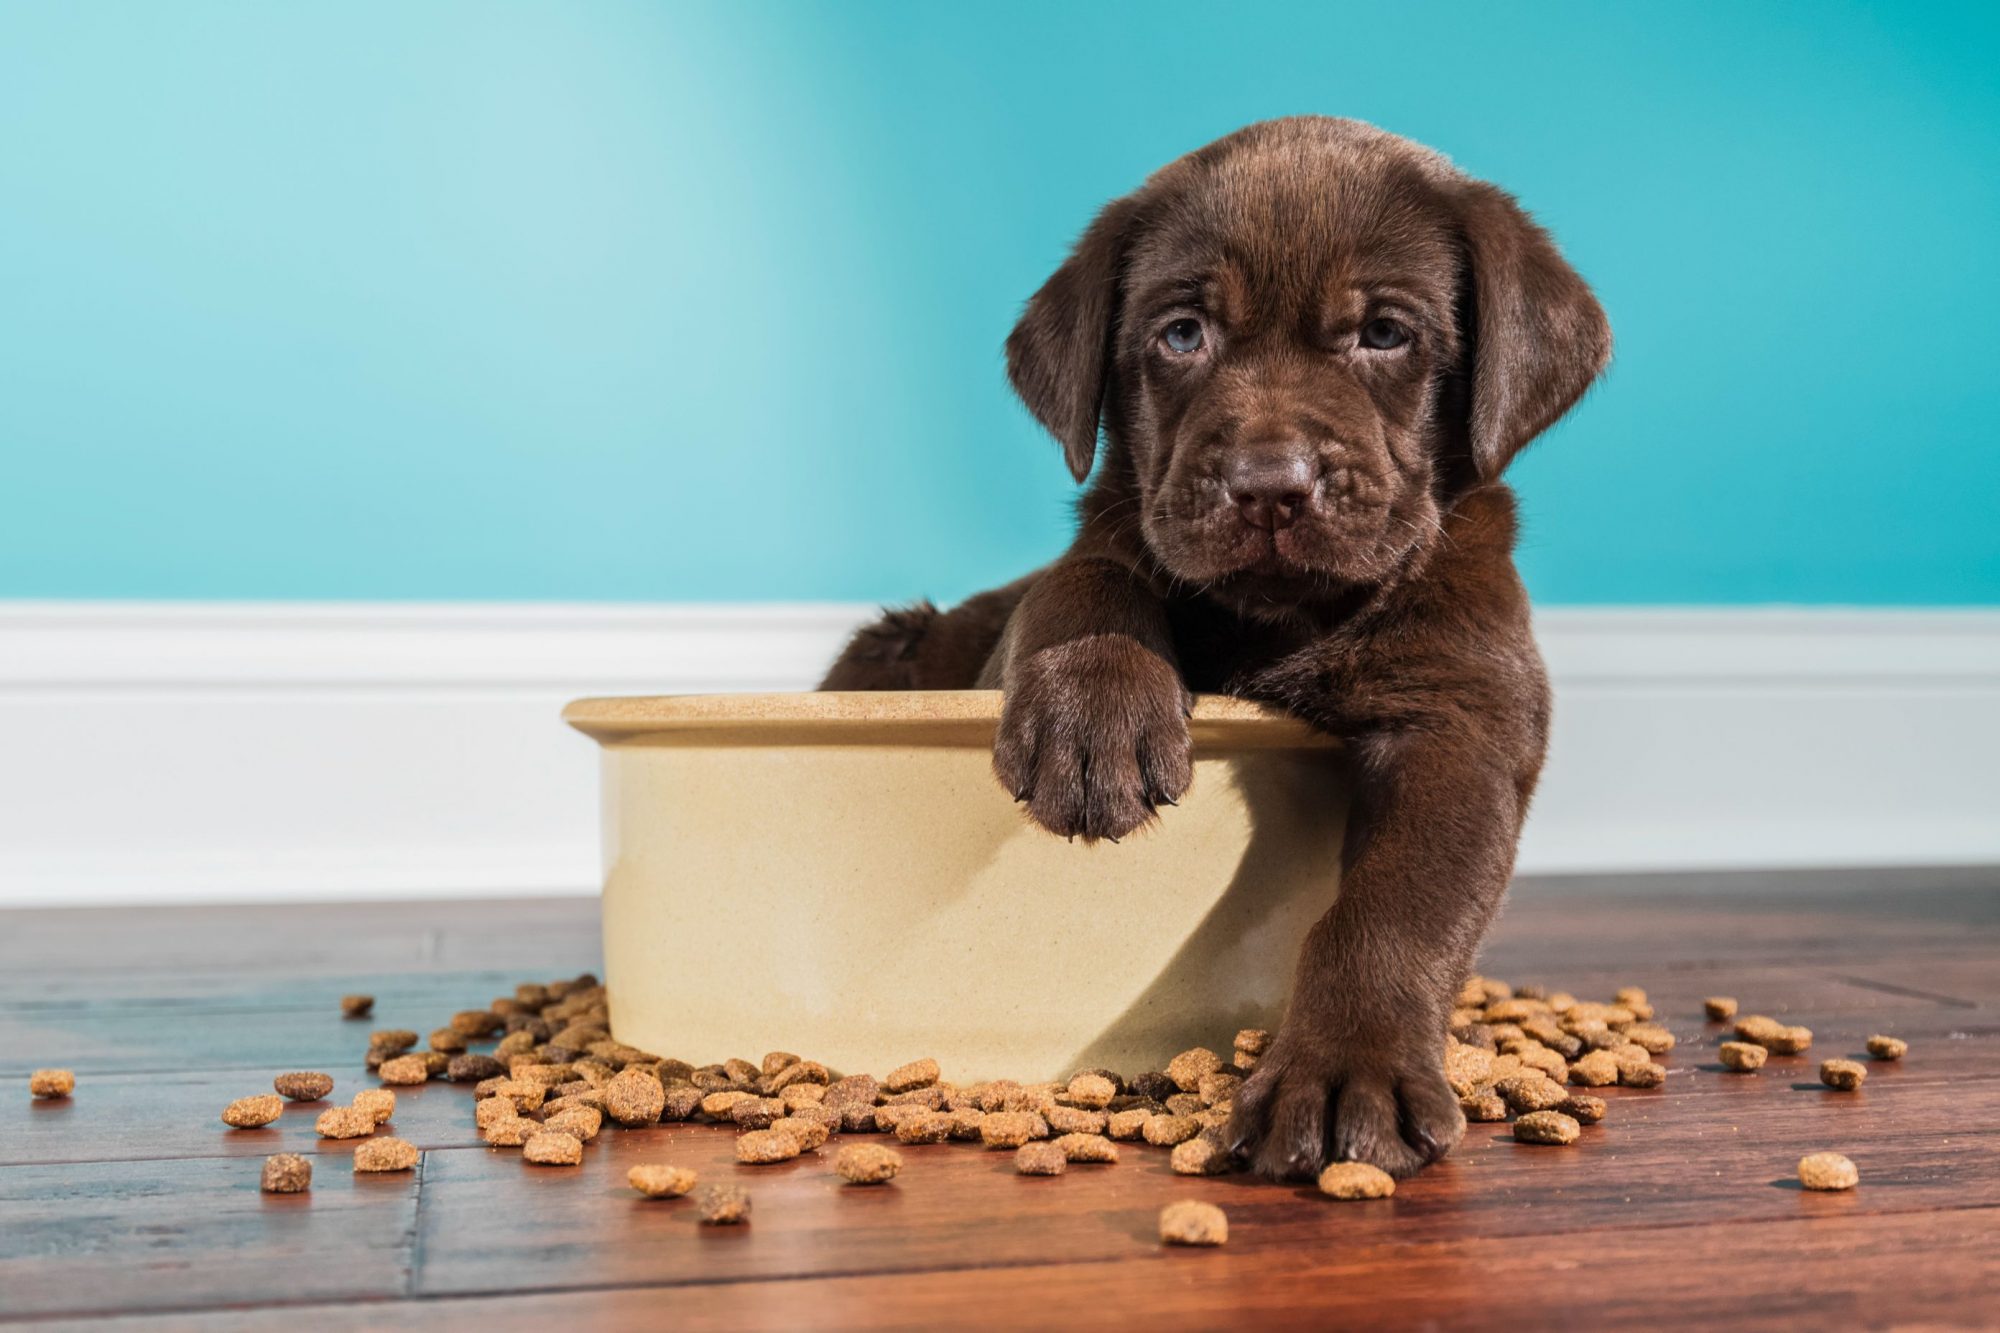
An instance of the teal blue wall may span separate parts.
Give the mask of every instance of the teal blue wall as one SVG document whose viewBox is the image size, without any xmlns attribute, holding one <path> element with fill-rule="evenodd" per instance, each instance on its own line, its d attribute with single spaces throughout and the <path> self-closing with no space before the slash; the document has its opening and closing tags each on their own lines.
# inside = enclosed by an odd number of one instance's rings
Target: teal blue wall
<svg viewBox="0 0 2000 1333">
<path fill-rule="evenodd" d="M 953 597 L 1041 562 L 1063 543 L 1071 488 L 1056 453 L 1004 391 L 999 347 L 1013 315 L 1095 207 L 1171 157 L 1253 118 L 1303 111 L 1356 115 L 1429 143 L 1522 196 L 1601 292 L 1619 334 L 1619 362 L 1593 398 L 1515 470 L 1528 515 L 1522 562 L 1545 602 L 1979 603 L 2000 601 L 2000 4 L 1023 3 L 247 3 L 0 0 L 0 597 L 757 599 Z"/>
</svg>

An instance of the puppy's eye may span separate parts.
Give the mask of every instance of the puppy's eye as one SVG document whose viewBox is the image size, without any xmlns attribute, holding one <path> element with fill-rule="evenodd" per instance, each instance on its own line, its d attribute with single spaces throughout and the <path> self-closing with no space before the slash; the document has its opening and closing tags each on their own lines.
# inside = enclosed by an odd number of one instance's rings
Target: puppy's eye
<svg viewBox="0 0 2000 1333">
<path fill-rule="evenodd" d="M 1410 332 L 1401 322 L 1386 317 L 1371 320 L 1361 328 L 1359 340 L 1362 347 L 1372 350 L 1391 350 L 1402 346 L 1410 341 Z"/>
<path fill-rule="evenodd" d="M 1170 323 L 1162 333 L 1162 341 L 1172 351 L 1182 354 L 1194 353 L 1204 345 L 1205 337 L 1202 325 L 1196 319 L 1184 318 Z"/>
</svg>

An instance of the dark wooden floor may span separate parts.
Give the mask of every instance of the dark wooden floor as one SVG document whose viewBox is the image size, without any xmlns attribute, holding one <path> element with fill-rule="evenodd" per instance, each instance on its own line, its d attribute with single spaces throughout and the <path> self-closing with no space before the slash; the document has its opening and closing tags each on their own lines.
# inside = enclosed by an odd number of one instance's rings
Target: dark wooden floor
<svg viewBox="0 0 2000 1333">
<path fill-rule="evenodd" d="M 838 1189 L 823 1154 L 775 1167 L 736 1167 L 725 1129 L 680 1125 L 602 1135 L 580 1168 L 536 1169 L 476 1142 L 465 1088 L 438 1084 L 403 1094 L 392 1130 L 426 1150 L 416 1176 L 354 1177 L 346 1145 L 315 1140 L 307 1106 L 267 1130 L 226 1132 L 216 1113 L 288 1068 L 334 1071 L 340 1098 L 367 1084 L 359 1059 L 368 1026 L 430 1028 L 524 979 L 570 974 L 596 963 L 594 904 L 583 902 L 0 913 L 0 1139 L 0 1319 L 199 1328 L 662 1325 L 686 1329 L 784 1327 L 1407 1325 L 1520 1328 L 1621 1325 L 1994 1327 L 2000 1312 L 2000 873 L 1541 883 L 1521 887 L 1486 953 L 1489 973 L 1601 997 L 1625 982 L 1645 985 L 1681 1042 L 1665 1090 L 1613 1092 L 1612 1116 L 1573 1150 L 1523 1148 L 1496 1126 L 1475 1126 L 1454 1157 L 1381 1203 L 1335 1204 L 1301 1188 L 1173 1177 L 1156 1149 L 1050 1180 L 1013 1176 L 1005 1156 L 961 1145 L 906 1149 L 905 1173 L 886 1190 Z M 1749 1077 L 1722 1075 L 1698 1000 L 1718 991 L 1815 1029 L 1814 1050 Z M 697 1229 L 685 1203 L 642 1203 L 621 1186 L 627 1164 L 666 1159 L 751 1186 L 757 1211 L 746 1229 Z M 1189 1195 L 1222 1203 L 1232 1220 L 1227 1249 L 1168 1252 L 1153 1239 L 1158 1207 Z M 1855 1054 L 1875 1030 L 1907 1036 L 1913 1049 L 1901 1066 L 1874 1065 L 1863 1093 L 1836 1095 L 1813 1080 L 1820 1057 Z M 1803 1193 L 1791 1175 L 1800 1154 L 1828 1148 L 1855 1159 L 1863 1184 L 1844 1196 Z M 261 1158 L 283 1149 L 319 1154 L 310 1196 L 266 1197 L 256 1189 Z M 67 1103 L 30 1103 L 24 1075 L 42 1064 L 74 1067 L 80 1086 Z M 334 999 L 354 989 L 380 997 L 374 1025 L 341 1021 Z"/>
</svg>

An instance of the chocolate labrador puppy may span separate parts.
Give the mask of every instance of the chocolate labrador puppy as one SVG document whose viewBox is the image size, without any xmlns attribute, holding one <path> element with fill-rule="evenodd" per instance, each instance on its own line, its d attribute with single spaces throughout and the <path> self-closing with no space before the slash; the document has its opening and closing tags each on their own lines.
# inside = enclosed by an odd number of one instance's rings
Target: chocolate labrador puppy
<svg viewBox="0 0 2000 1333">
<path fill-rule="evenodd" d="M 824 681 L 824 689 L 1003 689 L 994 765 L 1001 782 L 1051 833 L 1114 841 L 1144 826 L 1188 787 L 1190 692 L 1216 691 L 1269 703 L 1345 740 L 1353 775 L 1341 890 L 1298 959 L 1289 1011 L 1269 1050 L 1236 1098 L 1230 1142 L 1252 1167 L 1276 1178 L 1314 1175 L 1328 1160 L 1359 1160 L 1405 1175 L 1449 1151 L 1466 1123 L 1440 1069 L 1450 1008 L 1510 876 L 1519 831 L 1544 758 L 1551 702 L 1513 555 L 1515 503 L 1500 477 L 1512 457 L 1571 407 L 1608 362 L 1610 330 L 1593 293 L 1507 193 L 1463 175 L 1435 152 L 1358 122 L 1305 116 L 1253 125 L 1174 162 L 1102 212 L 1029 304 L 1007 343 L 1010 380 L 1083 482 L 1105 443 L 1072 546 L 1055 564 L 946 612 L 919 604 L 861 630 Z"/>
</svg>

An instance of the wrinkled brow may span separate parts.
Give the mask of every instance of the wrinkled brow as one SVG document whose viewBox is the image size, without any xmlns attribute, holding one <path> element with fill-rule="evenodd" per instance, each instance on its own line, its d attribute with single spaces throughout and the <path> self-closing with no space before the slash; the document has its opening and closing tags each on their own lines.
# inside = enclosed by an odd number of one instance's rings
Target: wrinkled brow
<svg viewBox="0 0 2000 1333">
<path fill-rule="evenodd" d="M 1128 310 L 1143 322 L 1150 322 L 1178 309 L 1204 313 L 1229 325 L 1244 319 L 1250 306 L 1249 285 L 1240 268 L 1225 260 L 1191 263 L 1141 283 L 1128 299 Z"/>
</svg>

